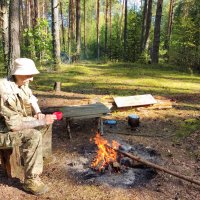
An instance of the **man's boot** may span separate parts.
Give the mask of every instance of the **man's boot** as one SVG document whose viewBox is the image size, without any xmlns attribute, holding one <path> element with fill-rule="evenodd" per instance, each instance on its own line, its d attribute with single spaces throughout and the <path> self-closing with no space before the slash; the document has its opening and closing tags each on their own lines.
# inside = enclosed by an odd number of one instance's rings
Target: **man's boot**
<svg viewBox="0 0 200 200">
<path fill-rule="evenodd" d="M 23 189 L 24 187 L 24 190 L 29 192 L 35 195 L 40 195 L 46 193 L 48 191 L 48 187 L 43 183 L 39 177 L 35 177 L 37 178 L 29 178 L 25 179 Z"/>
</svg>

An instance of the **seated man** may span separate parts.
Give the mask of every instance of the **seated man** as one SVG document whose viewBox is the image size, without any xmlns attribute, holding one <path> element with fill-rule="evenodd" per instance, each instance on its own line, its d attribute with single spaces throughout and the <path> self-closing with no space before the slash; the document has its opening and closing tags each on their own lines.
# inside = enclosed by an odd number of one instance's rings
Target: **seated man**
<svg viewBox="0 0 200 200">
<path fill-rule="evenodd" d="M 34 63 L 31 59 L 23 58 L 19 58 L 14 61 L 14 67 L 11 72 L 11 76 L 0 80 L 0 120 L 0 146 L 11 147 L 16 144 L 19 144 L 24 164 L 24 171 L 25 177 L 23 189 L 37 195 L 44 193 L 48 190 L 47 186 L 40 180 L 39 176 L 43 170 L 43 156 L 44 150 L 42 146 L 42 139 L 44 136 L 41 131 L 41 127 L 50 126 L 54 122 L 55 116 L 53 115 L 46 115 L 42 114 L 39 107 L 37 103 L 37 99 L 32 93 L 29 87 L 29 81 L 33 81 L 33 75 L 40 73 L 36 68 Z"/>
</svg>

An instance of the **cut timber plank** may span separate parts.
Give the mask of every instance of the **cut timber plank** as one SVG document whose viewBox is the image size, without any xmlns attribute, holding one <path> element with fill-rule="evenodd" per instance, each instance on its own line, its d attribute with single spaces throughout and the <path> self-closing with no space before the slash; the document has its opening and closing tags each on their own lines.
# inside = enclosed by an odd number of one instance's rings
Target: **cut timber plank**
<svg viewBox="0 0 200 200">
<path fill-rule="evenodd" d="M 151 94 L 147 94 L 143 95 L 128 96 L 124 97 L 114 97 L 114 100 L 118 108 L 122 107 L 139 106 L 149 105 L 157 103 L 157 102 Z"/>
</svg>

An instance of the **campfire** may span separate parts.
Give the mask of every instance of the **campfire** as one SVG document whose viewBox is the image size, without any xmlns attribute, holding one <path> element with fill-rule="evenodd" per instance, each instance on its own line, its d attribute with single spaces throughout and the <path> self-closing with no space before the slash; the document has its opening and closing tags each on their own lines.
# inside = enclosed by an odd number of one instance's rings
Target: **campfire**
<svg viewBox="0 0 200 200">
<path fill-rule="evenodd" d="M 130 145 L 125 142 L 121 141 L 116 141 L 116 137 L 111 140 L 107 140 L 97 133 L 95 137 L 91 139 L 89 143 L 81 148 L 79 152 L 79 157 L 78 157 L 72 161 L 68 161 L 67 167 L 71 174 L 73 174 L 79 182 L 88 183 L 86 184 L 108 185 L 116 187 L 120 187 L 127 188 L 133 187 L 144 184 L 153 178 L 156 174 L 155 170 L 142 163 L 130 158 L 128 154 L 133 154 L 144 158 L 150 161 L 155 162 L 159 161 L 159 155 L 152 149 L 145 148 L 143 145 L 138 144 L 134 144 Z"/>
<path fill-rule="evenodd" d="M 118 159 L 118 155 L 116 151 L 113 149 L 118 149 L 120 144 L 113 140 L 112 143 L 112 145 L 110 145 L 108 141 L 102 137 L 101 137 L 99 133 L 97 133 L 94 139 L 94 141 L 98 148 L 97 153 L 97 155 L 94 160 L 93 160 L 91 165 L 92 169 L 97 170 L 101 172 L 107 170 L 105 169 L 109 169 L 110 171 L 111 167 L 116 170 L 118 168 L 119 164 L 117 160 Z"/>
<path fill-rule="evenodd" d="M 130 168 L 143 168 L 147 167 L 143 164 L 124 155 L 124 152 L 127 152 L 133 148 L 129 147 L 127 147 L 124 145 L 119 144 L 117 141 L 113 140 L 111 144 L 104 138 L 98 133 L 96 135 L 91 141 L 95 140 L 94 141 L 97 146 L 97 153 L 90 166 L 92 170 L 103 173 L 121 173 L 125 172 Z"/>
</svg>

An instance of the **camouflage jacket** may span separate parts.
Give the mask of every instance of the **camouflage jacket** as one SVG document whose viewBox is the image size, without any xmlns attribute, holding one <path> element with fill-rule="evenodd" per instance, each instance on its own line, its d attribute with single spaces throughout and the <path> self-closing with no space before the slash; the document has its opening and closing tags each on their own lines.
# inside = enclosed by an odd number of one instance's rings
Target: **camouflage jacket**
<svg viewBox="0 0 200 200">
<path fill-rule="evenodd" d="M 33 95 L 31 89 L 27 86 L 29 85 L 24 85 L 20 87 L 17 86 L 11 76 L 8 78 L 0 79 L 0 128 L 0 132 L 7 132 L 11 131 L 20 124 L 26 121 L 29 121 L 36 120 L 33 116 L 33 109 L 32 104 L 37 102 L 37 98 Z M 37 113 L 36 109 L 35 110 Z"/>
</svg>

